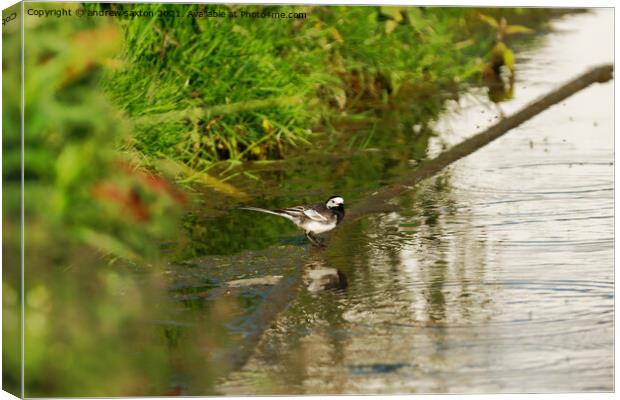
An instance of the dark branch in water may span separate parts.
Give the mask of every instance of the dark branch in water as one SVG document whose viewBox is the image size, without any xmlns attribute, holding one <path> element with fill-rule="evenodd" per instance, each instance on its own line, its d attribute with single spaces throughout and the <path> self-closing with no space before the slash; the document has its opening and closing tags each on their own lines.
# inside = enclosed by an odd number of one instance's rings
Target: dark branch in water
<svg viewBox="0 0 620 400">
<path fill-rule="evenodd" d="M 545 110 L 551 106 L 558 103 L 594 83 L 607 82 L 613 78 L 613 67 L 610 63 L 592 69 L 535 101 L 513 115 L 503 119 L 483 132 L 472 137 L 444 152 L 435 158 L 422 163 L 420 167 L 410 176 L 398 183 L 387 186 L 381 189 L 354 206 L 347 213 L 344 223 L 350 223 L 367 214 L 387 211 L 391 208 L 385 203 L 424 180 L 434 175 L 452 163 L 472 153 Z"/>
</svg>

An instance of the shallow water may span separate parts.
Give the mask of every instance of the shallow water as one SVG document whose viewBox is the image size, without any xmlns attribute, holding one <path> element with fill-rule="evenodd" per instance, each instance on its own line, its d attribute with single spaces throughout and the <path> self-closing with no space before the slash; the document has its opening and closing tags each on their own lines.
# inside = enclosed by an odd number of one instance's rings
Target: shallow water
<svg viewBox="0 0 620 400">
<path fill-rule="evenodd" d="M 344 393 L 427 393 L 613 391 L 613 82 L 588 88 L 548 110 L 494 142 L 451 166 L 446 172 L 395 200 L 402 211 L 371 216 L 352 225 L 313 262 L 341 269 L 348 277 L 349 286 L 347 290 L 312 294 L 303 291 L 267 330 L 244 368 L 219 383 L 218 392 L 227 394 Z M 567 16 L 554 22 L 554 32 L 539 38 L 536 45 L 518 53 L 514 99 L 499 104 L 506 116 L 589 67 L 613 60 L 613 10 L 601 9 L 590 13 Z M 444 145 L 455 144 L 494 122 L 497 111 L 480 89 L 474 89 L 451 106 L 434 127 L 441 135 L 432 139 L 430 155 L 437 154 Z"/>
</svg>

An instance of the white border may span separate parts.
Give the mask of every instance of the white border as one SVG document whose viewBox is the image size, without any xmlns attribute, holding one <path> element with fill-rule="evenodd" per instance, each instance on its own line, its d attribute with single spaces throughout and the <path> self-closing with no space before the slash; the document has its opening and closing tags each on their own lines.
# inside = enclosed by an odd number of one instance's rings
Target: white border
<svg viewBox="0 0 620 400">
<path fill-rule="evenodd" d="M 579 8 L 608 7 L 615 8 L 615 2 L 611 0 L 564 0 L 560 2 L 552 0 L 524 0 L 518 1 L 478 0 L 474 2 L 463 0 L 437 1 L 431 0 L 422 1 L 418 0 L 392 0 L 384 1 L 358 0 L 354 1 L 350 0 L 310 0 L 269 1 L 261 0 L 230 0 L 226 3 L 253 4 L 263 4 L 267 3 L 284 4 L 307 4 L 386 5 L 390 4 L 399 5 L 457 6 L 504 7 L 546 7 Z M 420 399 L 471 399 L 479 396 L 485 399 L 493 399 L 497 398 L 512 400 L 533 397 L 552 400 L 595 399 L 606 399 L 619 397 L 618 393 L 566 393 L 562 394 L 518 394 L 460 395 L 439 395 L 373 396 L 378 399 L 411 398 Z M 618 358 L 618 351 L 615 343 L 617 338 L 614 319 L 614 387 L 618 388 L 618 377 L 615 373 L 615 362 Z M 614 107 L 615 111 L 614 120 L 614 139 L 615 137 L 615 119 L 618 115 L 618 105 L 615 101 L 618 93 L 618 85 L 614 84 Z M 618 243 L 615 233 L 617 227 L 614 211 L 614 266 L 617 262 L 615 249 Z M 0 8 L 4 9 L 16 3 L 12 0 L 0 0 Z M 618 168 L 618 161 L 615 155 L 615 139 L 614 141 L 614 183 Z M 16 398 L 7 393 L 0 391 L 0 400 Z M 157 1 L 139 0 L 133 1 L 119 0 L 116 2 L 152 3 Z M 293 398 L 292 396 L 263 396 L 264 399 L 272 399 Z M 346 396 L 347 399 L 356 400 L 367 399 L 369 396 Z M 618 31 L 614 29 L 615 53 L 618 48 Z M 615 183 L 614 185 L 614 210 L 618 209 L 618 200 L 615 195 Z M 176 0 L 166 0 L 170 3 L 188 3 L 188 1 Z M 303 396 L 318 399 L 328 399 L 328 396 Z M 201 3 L 219 4 L 223 1 L 201 1 Z M 249 397 L 227 397 L 227 399 L 246 399 Z M 23 139 L 23 120 L 22 122 L 22 141 Z M 0 172 L 2 156 L 0 153 Z M 614 317 L 615 315 L 615 296 L 614 298 Z M 2 50 L 2 45 L 0 41 L 0 54 Z M 0 81 L 0 99 L 2 86 Z M 616 275 L 614 270 L 614 288 Z M 98 2 L 96 1 L 88 0 L 84 2 Z M 0 253 L 0 264 L 3 258 Z M 615 10 L 614 12 L 614 28 L 615 26 Z M 1 364 L 0 366 L 0 382 L 1 380 Z M 0 306 L 0 321 L 2 311 Z M 23 220 L 23 207 L 22 209 L 22 222 Z"/>
</svg>

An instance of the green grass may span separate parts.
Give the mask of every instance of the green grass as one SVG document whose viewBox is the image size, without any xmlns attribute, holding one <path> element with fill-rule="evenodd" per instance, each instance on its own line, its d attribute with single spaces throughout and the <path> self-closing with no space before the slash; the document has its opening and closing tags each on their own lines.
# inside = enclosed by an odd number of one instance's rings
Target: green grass
<svg viewBox="0 0 620 400">
<path fill-rule="evenodd" d="M 141 5 L 95 5 L 91 7 L 114 7 L 148 9 L 154 12 L 154 17 L 120 20 L 124 31 L 123 51 L 119 57 L 120 67 L 107 75 L 103 85 L 114 101 L 135 122 L 134 147 L 149 160 L 166 157 L 203 171 L 220 160 L 259 160 L 282 159 L 314 142 L 317 130 L 337 134 L 330 127 L 332 122 L 344 116 L 350 117 L 386 104 L 403 94 L 420 101 L 440 91 L 477 78 L 482 61 L 492 47 L 495 32 L 479 20 L 479 10 L 464 8 L 394 8 L 363 6 L 331 6 Z M 237 10 L 299 12 L 307 13 L 307 19 L 268 20 L 243 18 L 186 18 L 187 11 L 208 10 L 229 12 Z M 508 19 L 541 14 L 539 10 L 496 9 L 483 11 L 492 15 L 508 15 Z M 165 10 L 181 14 L 176 18 L 161 18 L 156 15 Z"/>
</svg>

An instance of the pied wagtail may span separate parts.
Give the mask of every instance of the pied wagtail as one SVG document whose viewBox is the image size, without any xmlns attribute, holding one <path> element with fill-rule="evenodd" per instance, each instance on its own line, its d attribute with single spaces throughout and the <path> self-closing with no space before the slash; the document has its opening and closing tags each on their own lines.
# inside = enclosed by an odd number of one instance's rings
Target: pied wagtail
<svg viewBox="0 0 620 400">
<path fill-rule="evenodd" d="M 345 212 L 344 209 L 344 199 L 340 196 L 332 196 L 327 201 L 311 205 L 297 206 L 287 208 L 270 210 L 254 207 L 240 207 L 240 209 L 255 211 L 271 214 L 283 217 L 291 221 L 300 228 L 304 230 L 306 236 L 310 242 L 317 246 L 321 246 L 321 244 L 314 235 L 329 231 L 333 229 L 343 220 Z"/>
</svg>

